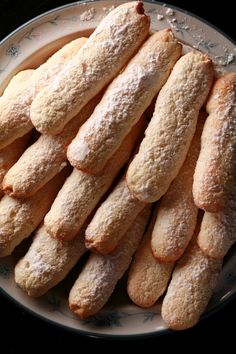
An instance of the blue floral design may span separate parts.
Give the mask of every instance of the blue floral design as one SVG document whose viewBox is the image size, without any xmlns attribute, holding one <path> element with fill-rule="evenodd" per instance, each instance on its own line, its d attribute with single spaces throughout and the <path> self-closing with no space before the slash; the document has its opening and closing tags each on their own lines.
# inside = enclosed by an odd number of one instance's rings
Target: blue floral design
<svg viewBox="0 0 236 354">
<path fill-rule="evenodd" d="M 83 325 L 91 324 L 97 327 L 106 327 L 110 328 L 115 327 L 122 327 L 122 325 L 121 320 L 125 318 L 136 316 L 144 316 L 143 323 L 150 321 L 152 321 L 157 314 L 158 313 L 152 312 L 142 312 L 134 313 L 118 312 L 114 311 L 106 314 L 98 314 L 85 320 L 83 320 Z"/>
<path fill-rule="evenodd" d="M 55 311 L 59 311 L 60 313 L 61 301 L 57 295 L 54 294 L 56 293 L 50 293 L 48 297 L 48 301 L 47 299 L 49 305 L 50 305 L 52 311 L 54 312 Z"/>
<path fill-rule="evenodd" d="M 151 312 L 147 312 L 143 313 L 144 318 L 143 323 L 148 322 L 153 320 L 156 315 L 157 317 L 157 313 Z"/>
<path fill-rule="evenodd" d="M 221 66 L 227 66 L 231 64 L 236 64 L 236 57 L 232 52 L 231 54 L 227 48 L 222 48 L 222 55 L 217 56 L 214 52 L 214 48 L 218 47 L 220 43 L 215 43 L 209 40 L 210 39 L 199 40 L 199 36 L 194 34 L 186 23 L 185 18 L 179 19 L 170 14 L 165 13 L 160 9 L 154 7 L 147 10 L 147 13 L 153 16 L 160 13 L 167 22 L 174 30 L 180 34 L 183 39 L 189 37 L 193 40 L 193 47 L 197 49 L 205 51 L 211 55 L 214 55 L 215 63 Z M 35 31 L 44 24 L 48 24 L 52 26 L 58 26 L 60 22 L 74 22 L 79 21 L 80 17 L 75 14 L 73 16 L 65 17 L 57 15 L 48 20 L 44 22 L 40 22 L 37 26 L 33 27 L 29 30 L 19 39 L 17 43 L 12 44 L 6 51 L 6 55 L 9 59 L 0 68 L 0 73 L 4 71 L 12 60 L 17 57 L 21 54 L 20 45 L 23 40 L 32 40 L 41 35 Z M 165 3 L 162 8 L 166 9 Z"/>
<path fill-rule="evenodd" d="M 95 325 L 97 327 L 121 327 L 122 325 L 120 321 L 122 318 L 127 317 L 130 315 L 128 313 L 118 312 L 111 312 L 108 314 L 98 314 L 83 321 L 83 323 L 84 325 L 91 324 Z"/>
<path fill-rule="evenodd" d="M 54 18 L 48 21 L 48 23 L 53 24 L 51 25 L 57 26 L 58 24 L 58 20 L 60 17 L 60 15 L 59 15 Z"/>
<path fill-rule="evenodd" d="M 9 279 L 12 272 L 11 267 L 6 263 L 1 263 L 0 266 L 0 276 L 4 278 L 5 279 Z"/>
<path fill-rule="evenodd" d="M 12 58 L 18 57 L 21 52 L 20 51 L 20 45 L 18 44 L 13 44 L 7 49 L 6 53 L 8 57 L 9 56 Z"/>
<path fill-rule="evenodd" d="M 220 44 L 216 43 L 215 43 L 209 40 L 203 41 L 203 40 L 199 42 L 199 46 L 203 47 L 205 50 L 210 52 L 213 48 L 215 48 Z"/>
<path fill-rule="evenodd" d="M 66 21 L 71 22 L 75 22 L 77 21 L 79 17 L 75 15 L 72 16 L 68 18 L 67 17 L 63 17 L 59 15 L 57 15 L 57 16 L 50 20 L 44 23 L 48 23 L 52 25 L 57 26 L 61 20 L 61 22 L 64 22 Z"/>
<path fill-rule="evenodd" d="M 29 40 L 33 40 L 33 39 L 38 37 L 40 35 L 35 33 L 34 32 L 35 28 L 31 28 L 22 38 L 23 39 L 25 38 Z"/>
</svg>

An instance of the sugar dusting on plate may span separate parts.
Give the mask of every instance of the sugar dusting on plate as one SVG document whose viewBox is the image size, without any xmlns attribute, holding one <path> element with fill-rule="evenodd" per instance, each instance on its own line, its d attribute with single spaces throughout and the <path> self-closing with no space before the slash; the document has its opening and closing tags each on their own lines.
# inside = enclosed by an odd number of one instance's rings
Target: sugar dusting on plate
<svg viewBox="0 0 236 354">
<path fill-rule="evenodd" d="M 94 19 L 96 12 L 95 8 L 91 7 L 91 8 L 83 12 L 80 16 L 80 20 L 83 21 L 89 21 L 93 19 Z"/>
</svg>

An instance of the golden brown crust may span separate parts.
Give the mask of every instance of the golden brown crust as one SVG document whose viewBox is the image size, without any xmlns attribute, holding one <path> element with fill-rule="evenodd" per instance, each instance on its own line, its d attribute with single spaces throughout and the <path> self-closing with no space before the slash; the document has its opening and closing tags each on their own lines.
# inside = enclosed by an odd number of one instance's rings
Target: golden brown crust
<svg viewBox="0 0 236 354">
<path fill-rule="evenodd" d="M 4 177 L 12 166 L 13 166 L 20 157 L 26 148 L 29 142 L 30 136 L 31 138 L 31 133 L 29 133 L 24 136 L 16 140 L 8 146 L 0 150 L 0 186 L 2 182 Z"/>
<path fill-rule="evenodd" d="M 22 137 L 13 141 L 10 145 L 5 147 L 0 150 L 0 188 L 2 188 L 1 186 L 3 179 L 5 175 L 8 171 L 15 163 L 21 155 L 26 148 L 30 137 L 30 133 Z M 21 71 L 14 76 L 9 83 L 5 90 L 3 95 L 0 100 L 10 98 L 14 93 L 17 88 L 21 87 L 22 83 L 27 81 L 33 74 L 34 70 L 29 69 Z M 4 193 L 0 192 L 1 197 Z"/>
<path fill-rule="evenodd" d="M 161 201 L 152 235 L 151 245 L 154 256 L 160 261 L 165 262 L 174 262 L 182 256 L 189 242 L 193 235 L 196 226 L 198 209 L 194 202 L 192 192 L 193 176 L 197 160 L 199 155 L 201 142 L 201 135 L 206 116 L 204 111 L 199 114 L 196 131 L 193 138 L 185 161 L 179 173 L 170 186 L 167 192 L 163 197 Z"/>
<path fill-rule="evenodd" d="M 122 237 L 129 228 L 137 216 L 147 204 L 140 201 L 130 193 L 125 178 L 122 178 L 121 180 L 107 198 L 101 205 L 96 212 L 93 218 L 87 228 L 85 233 L 86 237 L 85 236 L 86 247 L 91 250 L 105 255 L 113 251 L 117 246 Z"/>
<path fill-rule="evenodd" d="M 100 98 L 99 94 L 85 106 L 80 113 L 69 122 L 61 133 L 55 136 L 41 135 L 37 141 L 28 148 L 12 168 L 8 172 L 5 177 L 3 183 L 3 190 L 12 197 L 27 198 L 33 195 L 66 166 L 67 164 L 66 150 L 68 145 L 77 132 L 82 123 L 90 116 L 94 109 Z"/>
<path fill-rule="evenodd" d="M 198 321 L 201 315 L 205 310 L 215 288 L 222 264 L 221 260 L 215 260 L 205 256 L 197 244 L 195 236 L 181 259 L 177 264 L 174 270 L 167 292 L 163 301 L 162 310 L 162 316 L 167 326 L 173 329 L 180 330 L 189 328 L 195 325 Z"/>
<path fill-rule="evenodd" d="M 193 189 L 194 199 L 197 206 L 209 212 L 219 212 L 226 206 L 236 177 L 236 118 L 236 73 L 227 73 L 216 81 L 213 88 L 206 106 L 209 115 L 205 124 L 202 136 L 202 143 L 200 155 L 195 169 Z"/>
<path fill-rule="evenodd" d="M 22 80 L 14 79 L 13 84 L 10 88 L 10 94 L 3 95 L 0 99 L 0 149 L 8 145 L 16 139 L 24 135 L 32 129 L 33 127 L 30 117 L 30 107 L 33 99 L 41 89 L 49 84 L 49 83 L 62 68 L 75 54 L 86 40 L 86 38 L 79 38 L 66 45 L 49 58 L 46 62 L 36 69 L 32 73 L 27 80 Z"/>
<path fill-rule="evenodd" d="M 75 138 L 70 145 L 68 149 L 67 155 L 70 162 L 76 168 L 87 171 L 90 173 L 98 173 L 105 165 L 120 145 L 133 126 L 138 120 L 157 94 L 167 79 L 173 66 L 180 56 L 182 47 L 177 41 L 170 29 L 166 29 L 159 32 L 152 34 L 145 42 L 138 52 L 130 61 L 126 67 L 112 82 L 108 87 L 101 101 L 96 108 L 91 116 L 83 125 Z"/>
<path fill-rule="evenodd" d="M 174 265 L 174 263 L 162 263 L 155 259 L 152 253 L 151 246 L 151 237 L 156 218 L 157 208 L 156 208 L 143 240 L 138 249 L 136 253 L 130 269 L 128 277 L 127 290 L 129 296 L 132 301 L 137 305 L 144 308 L 147 308 L 153 305 L 165 291 L 167 287 Z"/>
<path fill-rule="evenodd" d="M 6 256 L 11 254 L 16 246 L 24 239 L 30 236 L 30 235 L 36 228 L 40 224 L 51 205 L 58 191 L 61 187 L 68 173 L 68 169 L 64 169 L 60 174 L 55 177 L 32 197 L 27 199 L 16 199 L 5 195 L 0 202 L 0 257 Z"/>
<path fill-rule="evenodd" d="M 92 253 L 86 264 L 72 288 L 69 297 L 69 306 L 74 313 L 82 318 L 85 318 L 93 315 L 99 311 L 105 304 L 111 295 L 118 281 L 124 274 L 131 262 L 132 257 L 141 239 L 148 221 L 150 213 L 150 207 L 146 207 L 136 218 L 133 224 L 122 239 L 115 251 L 110 254 L 105 256 Z"/>
<path fill-rule="evenodd" d="M 147 202 L 153 202 L 159 199 L 167 190 L 170 184 L 177 175 L 186 157 L 192 138 L 194 134 L 199 111 L 205 100 L 209 92 L 213 77 L 213 70 L 211 61 L 207 56 L 200 53 L 190 52 L 179 59 L 166 83 L 161 90 L 157 98 L 154 115 L 146 130 L 145 137 L 142 142 L 138 153 L 134 158 L 129 167 L 127 174 L 127 182 L 130 189 L 135 196 L 141 200 Z"/>
<path fill-rule="evenodd" d="M 198 236 L 198 244 L 200 248 L 201 248 L 205 255 L 217 259 L 223 259 L 232 245 L 236 242 L 236 205 L 235 190 L 234 193 L 227 202 L 227 206 L 222 211 L 215 213 L 211 213 L 205 212 L 202 222 L 200 232 Z"/>
<path fill-rule="evenodd" d="M 109 13 L 101 22 L 78 54 L 57 77 L 52 84 L 39 93 L 33 102 L 31 109 L 31 119 L 36 129 L 43 133 L 56 134 L 60 132 L 68 121 L 72 119 L 83 107 L 83 106 L 106 86 L 119 72 L 147 37 L 149 32 L 150 20 L 143 12 L 141 2 L 131 2 L 119 6 Z"/>
<path fill-rule="evenodd" d="M 46 231 L 44 226 L 42 225 L 37 231 L 30 247 L 25 256 L 16 264 L 15 271 L 15 280 L 18 286 L 20 286 L 29 296 L 36 297 L 42 296 L 44 294 L 50 289 L 59 283 L 63 279 L 64 279 L 69 272 L 74 266 L 85 252 L 86 250 L 84 242 L 84 233 L 85 229 L 81 229 L 81 231 L 73 241 L 67 242 L 62 242 L 51 237 Z"/>
<path fill-rule="evenodd" d="M 87 217 L 95 207 L 101 198 L 111 186 L 112 182 L 122 167 L 129 159 L 135 144 L 144 127 L 144 119 L 141 119 L 133 128 L 113 157 L 108 163 L 100 174 L 96 175 L 92 175 L 85 172 L 74 169 L 71 175 L 69 176 L 60 192 L 58 194 L 49 212 L 45 218 L 45 226 L 48 232 L 54 237 L 64 240 L 69 240 L 74 238 L 83 224 Z"/>
</svg>

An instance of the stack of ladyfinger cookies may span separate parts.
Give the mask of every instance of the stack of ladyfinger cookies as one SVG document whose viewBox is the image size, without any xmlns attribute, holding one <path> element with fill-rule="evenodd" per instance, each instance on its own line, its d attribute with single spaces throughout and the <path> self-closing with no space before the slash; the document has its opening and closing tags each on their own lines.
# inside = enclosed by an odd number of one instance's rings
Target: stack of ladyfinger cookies
<svg viewBox="0 0 236 354">
<path fill-rule="evenodd" d="M 227 73 L 216 79 L 212 62 L 208 56 L 195 50 L 183 55 L 182 47 L 170 29 L 150 33 L 150 18 L 145 15 L 142 1 L 135 1 L 118 6 L 104 18 L 89 38 L 78 38 L 62 47 L 37 69 L 21 71 L 13 77 L 0 99 L 0 257 L 9 256 L 19 244 L 34 233 L 31 245 L 25 255 L 15 266 L 15 282 L 31 297 L 41 296 L 65 278 L 84 253 L 88 252 L 88 257 L 69 294 L 69 308 L 82 319 L 95 314 L 106 304 L 120 279 L 128 269 L 127 293 L 136 305 L 145 308 L 153 306 L 162 295 L 162 317 L 167 326 L 173 329 L 186 329 L 196 324 L 206 308 L 215 288 L 224 257 L 236 239 L 236 73 Z"/>
</svg>

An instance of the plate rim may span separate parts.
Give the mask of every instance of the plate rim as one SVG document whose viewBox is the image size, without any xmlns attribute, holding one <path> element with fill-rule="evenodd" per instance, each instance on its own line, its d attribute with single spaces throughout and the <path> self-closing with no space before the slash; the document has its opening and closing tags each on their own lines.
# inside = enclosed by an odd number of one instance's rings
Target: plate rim
<svg viewBox="0 0 236 354">
<path fill-rule="evenodd" d="M 162 336 L 172 333 L 176 333 L 176 331 L 166 328 L 160 329 L 157 331 L 143 333 L 129 334 L 114 334 L 93 332 L 88 330 L 82 330 L 78 328 L 69 327 L 69 326 L 53 320 L 43 315 L 28 307 L 15 298 L 0 286 L 0 293 L 7 299 L 31 315 L 53 326 L 55 326 L 78 335 L 97 339 L 118 340 L 132 340 L 150 338 Z M 83 0 L 80 2 L 71 2 L 51 9 L 36 16 L 19 26 L 0 41 L 0 47 L 13 37 L 17 33 L 29 25 L 52 13 L 57 13 L 64 9 L 82 6 L 86 3 L 97 3 L 104 0 Z M 203 18 L 189 11 L 174 5 L 159 1 L 153 0 L 142 0 L 143 2 L 155 5 L 166 6 L 166 8 L 170 8 L 187 15 L 200 21 L 218 32 L 227 39 L 236 47 L 236 41 L 222 30 L 215 25 Z M 224 301 L 219 303 L 217 306 L 201 316 L 197 324 L 199 324 L 218 312 L 232 301 L 236 296 L 236 292 L 228 296 Z M 129 2 L 129 0 L 123 2 Z M 137 0 L 130 0 L 135 1 Z"/>
<path fill-rule="evenodd" d="M 83 330 L 71 327 L 68 326 L 50 319 L 28 307 L 27 307 L 12 296 L 1 287 L 0 288 L 0 292 L 4 297 L 10 301 L 16 306 L 27 312 L 31 315 L 39 319 L 43 322 L 45 322 L 52 326 L 55 326 L 68 332 L 72 332 L 75 334 L 91 338 L 113 340 L 127 340 L 146 339 L 156 337 L 164 336 L 173 333 L 177 333 L 174 330 L 167 328 L 162 329 L 157 332 L 149 332 L 138 334 L 106 334 L 88 331 L 88 330 L 83 331 Z M 214 308 L 210 310 L 206 313 L 201 316 L 198 322 L 195 326 L 189 329 L 195 328 L 196 325 L 200 325 L 204 321 L 208 319 L 213 315 L 214 315 L 220 311 L 232 301 L 236 298 L 236 293 L 233 293 L 229 296 L 222 302 Z"/>
<path fill-rule="evenodd" d="M 25 306 L 25 305 L 17 300 L 1 287 L 0 288 L 0 293 L 7 299 L 13 303 L 18 307 L 27 312 L 32 316 L 36 317 L 42 321 L 47 323 L 50 325 L 58 327 L 67 331 L 72 332 L 79 335 L 97 339 L 118 340 L 130 340 L 143 339 L 147 338 L 163 336 L 169 333 L 173 333 L 176 332 L 168 328 L 161 329 L 157 332 L 149 332 L 138 334 L 116 334 L 100 333 L 94 332 L 87 330 L 84 331 L 78 328 L 74 328 L 55 321 L 44 316 L 30 308 Z M 218 306 L 217 309 L 218 311 Z"/>
<path fill-rule="evenodd" d="M 31 23 L 41 18 L 42 17 L 49 15 L 50 13 L 59 11 L 65 8 L 81 6 L 84 3 L 93 3 L 103 1 L 101 0 L 81 0 L 81 2 L 71 2 L 67 4 L 53 8 L 53 9 L 46 11 L 34 17 L 21 25 L 14 30 L 12 31 L 5 37 L 0 41 L 0 47 L 6 41 L 9 39 L 16 33 L 20 30 L 27 26 Z M 170 4 L 159 1 L 153 0 L 141 0 L 145 3 L 157 4 L 162 6 L 165 5 L 168 7 L 175 9 L 181 12 L 199 20 L 199 21 L 203 22 L 210 27 L 214 29 L 225 37 L 230 41 L 236 46 L 236 40 L 235 40 L 221 29 L 207 20 L 203 18 L 202 17 L 180 7 Z M 137 1 L 135 0 L 127 0 L 127 2 L 130 1 Z"/>
</svg>

